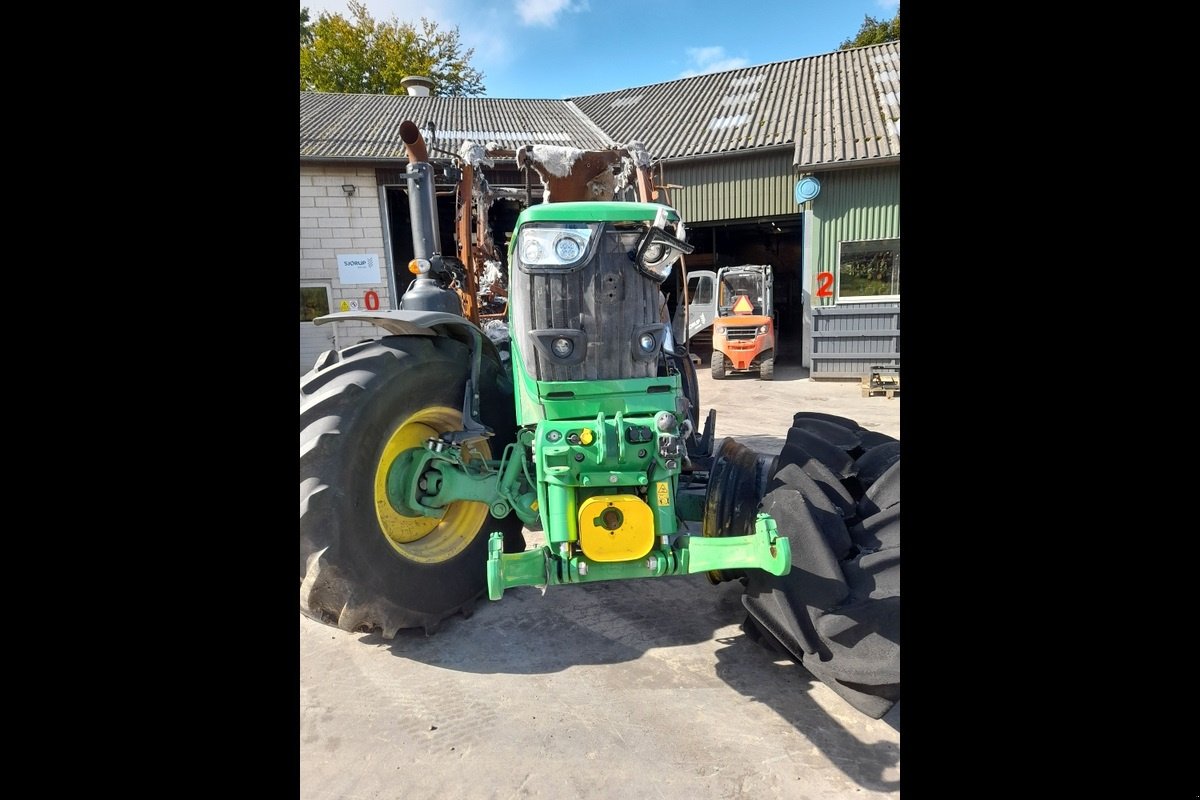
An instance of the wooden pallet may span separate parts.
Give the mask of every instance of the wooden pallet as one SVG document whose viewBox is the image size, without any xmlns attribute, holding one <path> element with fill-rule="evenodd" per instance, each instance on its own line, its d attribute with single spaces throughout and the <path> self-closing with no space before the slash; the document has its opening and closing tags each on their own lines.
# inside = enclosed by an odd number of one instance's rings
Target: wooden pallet
<svg viewBox="0 0 1200 800">
<path fill-rule="evenodd" d="M 886 396 L 889 400 L 900 395 L 900 381 L 899 368 L 895 366 L 873 366 L 869 375 L 863 375 L 861 379 L 861 392 L 863 397 L 876 396 Z"/>
</svg>

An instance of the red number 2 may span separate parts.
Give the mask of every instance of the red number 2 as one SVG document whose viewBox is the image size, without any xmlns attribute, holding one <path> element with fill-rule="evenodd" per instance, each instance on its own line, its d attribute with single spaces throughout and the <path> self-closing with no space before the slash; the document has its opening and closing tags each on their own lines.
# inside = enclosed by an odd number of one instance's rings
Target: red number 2
<svg viewBox="0 0 1200 800">
<path fill-rule="evenodd" d="M 817 274 L 818 282 L 818 289 L 816 295 L 818 297 L 832 297 L 834 292 L 830 291 L 834 281 L 834 275 L 830 272 L 821 272 Z"/>
</svg>

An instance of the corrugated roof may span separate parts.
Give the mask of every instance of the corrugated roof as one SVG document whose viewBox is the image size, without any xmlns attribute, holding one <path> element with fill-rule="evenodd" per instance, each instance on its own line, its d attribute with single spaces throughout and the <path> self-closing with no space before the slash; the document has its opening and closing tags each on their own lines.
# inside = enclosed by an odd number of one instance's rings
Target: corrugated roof
<svg viewBox="0 0 1200 800">
<path fill-rule="evenodd" d="M 395 95 L 336 94 L 300 92 L 300 158 L 403 159 L 406 152 L 398 129 L 405 119 L 417 123 L 434 158 L 433 147 L 455 153 L 466 138 L 481 144 L 493 142 L 508 149 L 530 144 L 547 144 L 599 150 L 616 144 L 572 106 L 563 100 L 509 100 L 505 99 Z M 437 127 L 431 132 L 430 121 Z"/>
<path fill-rule="evenodd" d="M 655 159 L 719 154 L 737 150 L 793 144 L 799 61 L 794 60 L 686 78 L 673 81 L 571 99 L 580 110 L 611 136 L 624 144 L 632 140 L 640 140 Z"/>
<path fill-rule="evenodd" d="M 900 45 L 899 41 L 693 77 L 566 100 L 528 100 L 301 93 L 300 114 L 301 158 L 385 159 L 405 158 L 398 125 L 407 118 L 420 126 L 429 146 L 456 153 L 464 139 L 512 148 L 528 144 L 552 144 L 593 150 L 640 141 L 654 159 L 711 156 L 758 148 L 794 147 L 794 165 L 802 169 L 900 158 Z M 436 124 L 436 136 L 431 138 L 427 120 Z"/>
<path fill-rule="evenodd" d="M 851 163 L 875 159 L 898 158 L 900 154 L 900 41 L 895 41 L 802 60 L 803 87 L 797 116 L 802 126 L 796 137 L 795 165 L 800 168 L 826 166 L 838 163 Z"/>
<path fill-rule="evenodd" d="M 746 149 L 779 146 L 795 146 L 795 165 L 801 168 L 899 156 L 899 41 L 705 75 L 572 99 L 582 112 L 619 143 L 640 140 L 655 159 L 718 155 Z"/>
</svg>

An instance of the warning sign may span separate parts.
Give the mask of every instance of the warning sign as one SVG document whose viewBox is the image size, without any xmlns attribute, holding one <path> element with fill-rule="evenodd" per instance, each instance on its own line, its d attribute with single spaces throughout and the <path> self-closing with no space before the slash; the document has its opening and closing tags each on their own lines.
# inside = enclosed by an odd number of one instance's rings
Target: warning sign
<svg viewBox="0 0 1200 800">
<path fill-rule="evenodd" d="M 738 314 L 749 314 L 753 312 L 753 307 L 746 295 L 739 295 L 732 308 L 733 313 Z"/>
</svg>

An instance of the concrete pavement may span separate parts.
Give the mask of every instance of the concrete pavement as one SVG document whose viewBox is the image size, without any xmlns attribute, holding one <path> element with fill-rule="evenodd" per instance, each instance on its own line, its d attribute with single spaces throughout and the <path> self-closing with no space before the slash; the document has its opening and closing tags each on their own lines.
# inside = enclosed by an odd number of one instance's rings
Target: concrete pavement
<svg viewBox="0 0 1200 800">
<path fill-rule="evenodd" d="M 899 798 L 899 704 L 880 721 L 864 717 L 802 668 L 753 644 L 739 628 L 745 616 L 739 583 L 712 586 L 703 575 L 606 583 L 508 590 L 500 602 L 483 601 L 471 618 L 449 619 L 435 636 L 404 630 L 393 640 L 335 629 L 300 616 L 300 795 L 303 800 L 378 798 L 748 798 Z M 801 367 L 781 363 L 771 383 L 747 375 L 712 381 L 705 361 L 698 371 L 701 407 L 717 409 L 717 441 L 727 435 L 762 452 L 779 452 L 795 410 L 821 411 L 855 418 L 862 426 L 899 437 L 900 398 L 862 397 L 858 383 L 811 381 Z"/>
</svg>

